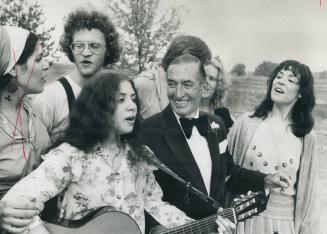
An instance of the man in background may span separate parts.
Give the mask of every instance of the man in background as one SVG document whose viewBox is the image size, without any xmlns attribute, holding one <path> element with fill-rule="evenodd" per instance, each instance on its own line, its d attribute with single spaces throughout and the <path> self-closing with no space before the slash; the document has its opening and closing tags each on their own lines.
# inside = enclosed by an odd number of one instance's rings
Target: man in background
<svg viewBox="0 0 327 234">
<path fill-rule="evenodd" d="M 79 9 L 69 14 L 64 27 L 64 32 L 61 38 L 60 43 L 63 51 L 67 56 L 71 62 L 75 63 L 75 68 L 73 72 L 60 79 L 59 82 L 54 82 L 46 86 L 44 92 L 36 96 L 34 101 L 51 138 L 52 142 L 55 144 L 69 124 L 69 108 L 72 103 L 79 94 L 82 88 L 88 80 L 96 76 L 107 65 L 115 63 L 119 60 L 120 50 L 118 42 L 119 36 L 114 26 L 108 16 L 96 11 L 88 11 L 83 9 Z"/>
</svg>

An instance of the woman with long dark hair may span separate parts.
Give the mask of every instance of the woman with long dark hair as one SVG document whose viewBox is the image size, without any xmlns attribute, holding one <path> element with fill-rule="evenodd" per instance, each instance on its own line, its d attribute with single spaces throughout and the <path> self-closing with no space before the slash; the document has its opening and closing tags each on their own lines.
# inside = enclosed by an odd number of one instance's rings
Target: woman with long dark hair
<svg viewBox="0 0 327 234">
<path fill-rule="evenodd" d="M 158 222 L 167 227 L 172 227 L 193 220 L 186 216 L 183 212 L 161 200 L 162 192 L 153 175 L 154 167 L 146 159 L 154 154 L 146 147 L 138 143 L 136 136 L 139 126 L 138 100 L 133 83 L 124 75 L 116 73 L 103 73 L 98 77 L 93 79 L 83 88 L 72 109 L 70 117 L 70 123 L 65 135 L 65 142 L 44 156 L 45 160 L 37 169 L 14 186 L 4 197 L 4 201 L 35 200 L 42 204 L 60 192 L 64 190 L 63 199 L 60 209 L 60 218 L 75 220 L 83 217 L 98 207 L 107 206 L 109 210 L 121 211 L 131 216 L 139 226 L 144 233 L 144 209 L 153 216 Z M 47 233 L 43 225 L 37 225 L 39 221 L 37 216 L 30 232 Z"/>
<path fill-rule="evenodd" d="M 268 79 L 268 88 L 266 97 L 255 110 L 254 113 L 245 113 L 237 119 L 229 134 L 229 149 L 236 163 L 252 170 L 258 170 L 263 173 L 281 173 L 288 176 L 290 186 L 286 189 L 270 189 L 267 209 L 259 215 L 238 225 L 238 233 L 254 234 L 261 233 L 278 233 L 287 234 L 294 233 L 298 234 L 319 233 L 319 215 L 317 191 L 317 158 L 315 154 L 315 135 L 313 129 L 314 123 L 312 112 L 315 104 L 315 100 L 312 74 L 308 66 L 292 60 L 288 60 L 279 64 Z"/>
<path fill-rule="evenodd" d="M 27 95 L 34 94 L 42 92 L 45 82 L 45 71 L 49 67 L 43 60 L 41 43 L 35 34 L 19 27 L 9 26 L 0 26 L 0 200 L 13 185 L 37 167 L 41 161 L 41 154 L 45 153 L 50 143 L 50 139 L 45 127 L 40 119 L 38 114 Z M 23 226 L 31 222 L 31 218 L 38 210 L 34 203 L 18 201 L 14 203 L 8 203 L 0 202 L 0 230 L 9 230 L 18 232 L 21 231 Z"/>
</svg>

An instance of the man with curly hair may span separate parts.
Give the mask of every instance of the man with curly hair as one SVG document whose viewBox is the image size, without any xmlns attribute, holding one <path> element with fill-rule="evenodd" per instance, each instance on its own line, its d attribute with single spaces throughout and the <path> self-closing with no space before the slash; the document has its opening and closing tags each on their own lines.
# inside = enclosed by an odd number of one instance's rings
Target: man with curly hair
<svg viewBox="0 0 327 234">
<path fill-rule="evenodd" d="M 71 103 L 79 94 L 82 88 L 88 80 L 93 78 L 96 74 L 100 73 L 104 66 L 115 63 L 119 60 L 120 48 L 118 41 L 119 35 L 107 15 L 96 11 L 90 11 L 83 9 L 79 9 L 70 13 L 67 18 L 64 28 L 64 32 L 61 38 L 60 43 L 62 50 L 67 56 L 71 62 L 75 63 L 76 67 L 72 72 L 59 80 L 61 82 L 54 82 L 45 87 L 44 92 L 36 96 L 34 101 L 51 138 L 52 142 L 56 143 L 60 138 L 67 127 L 69 122 L 69 108 Z"/>
</svg>

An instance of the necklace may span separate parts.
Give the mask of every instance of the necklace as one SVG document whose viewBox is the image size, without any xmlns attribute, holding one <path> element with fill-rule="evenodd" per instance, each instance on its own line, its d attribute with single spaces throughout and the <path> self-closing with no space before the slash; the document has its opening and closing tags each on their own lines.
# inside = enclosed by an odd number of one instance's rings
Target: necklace
<svg viewBox="0 0 327 234">
<path fill-rule="evenodd" d="M 13 138 L 13 136 L 14 136 L 16 131 L 18 131 L 20 134 L 22 138 L 26 138 L 21 129 L 22 129 L 22 125 L 20 130 L 18 127 L 18 123 L 22 124 L 20 123 L 22 122 L 17 122 L 17 124 L 14 124 L 3 111 L 0 111 L 1 115 L 2 114 L 9 124 L 11 124 L 14 129 L 15 130 L 13 130 L 9 128 L 8 130 L 11 130 L 6 134 L 10 134 L 10 137 Z M 11 134 L 13 135 L 12 137 Z M 28 133 L 27 134 L 28 136 Z"/>
</svg>

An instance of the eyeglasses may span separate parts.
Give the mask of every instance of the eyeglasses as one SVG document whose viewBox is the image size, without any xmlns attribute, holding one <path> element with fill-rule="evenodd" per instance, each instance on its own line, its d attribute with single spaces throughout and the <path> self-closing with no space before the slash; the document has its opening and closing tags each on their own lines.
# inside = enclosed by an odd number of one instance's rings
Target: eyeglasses
<svg viewBox="0 0 327 234">
<path fill-rule="evenodd" d="M 97 55 L 102 53 L 103 49 L 103 45 L 101 43 L 97 42 L 73 42 L 70 46 L 71 50 L 76 54 L 81 54 L 83 52 L 87 44 L 89 51 L 90 49 L 91 53 Z"/>
</svg>

